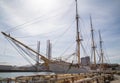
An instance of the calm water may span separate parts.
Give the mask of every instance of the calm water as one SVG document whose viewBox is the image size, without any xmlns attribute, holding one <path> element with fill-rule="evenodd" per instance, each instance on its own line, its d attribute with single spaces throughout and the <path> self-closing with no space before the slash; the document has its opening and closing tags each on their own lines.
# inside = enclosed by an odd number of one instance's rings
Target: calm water
<svg viewBox="0 0 120 83">
<path fill-rule="evenodd" d="M 56 73 L 48 72 L 2 72 L 4 73 L 0 72 L 0 78 L 11 78 L 20 76 L 24 76 L 35 75 L 51 75 Z"/>
</svg>

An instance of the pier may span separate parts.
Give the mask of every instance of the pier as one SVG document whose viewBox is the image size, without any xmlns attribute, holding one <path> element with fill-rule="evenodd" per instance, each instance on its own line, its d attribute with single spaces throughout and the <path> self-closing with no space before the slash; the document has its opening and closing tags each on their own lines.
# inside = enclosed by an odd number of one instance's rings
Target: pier
<svg viewBox="0 0 120 83">
<path fill-rule="evenodd" d="M 63 74 L 47 75 L 40 75 L 24 76 L 18 76 L 20 77 L 10 78 L 0 79 L 0 83 L 110 83 L 111 80 L 112 82 L 113 83 L 114 83 L 113 78 L 114 80 L 114 72 L 108 73 L 108 72 L 106 73 L 88 73 L 72 74 Z"/>
<path fill-rule="evenodd" d="M 114 75 L 114 80 L 110 82 L 113 83 L 120 83 L 120 75 Z"/>
</svg>

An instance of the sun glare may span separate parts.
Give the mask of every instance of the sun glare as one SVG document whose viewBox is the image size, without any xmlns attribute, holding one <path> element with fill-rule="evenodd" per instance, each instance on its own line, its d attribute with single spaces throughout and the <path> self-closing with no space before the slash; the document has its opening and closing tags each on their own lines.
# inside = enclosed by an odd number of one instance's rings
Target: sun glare
<svg viewBox="0 0 120 83">
<path fill-rule="evenodd" d="M 58 4 L 59 4 L 58 0 L 29 0 L 24 3 L 26 8 L 28 9 L 26 10 L 30 10 L 33 14 L 34 16 L 32 17 L 38 17 L 42 15 L 47 14 L 48 18 L 49 16 L 50 11 L 51 13 L 56 9 L 58 8 Z M 45 33 L 50 31 L 53 30 L 53 25 L 51 24 L 53 24 L 51 20 L 49 23 L 50 24 L 45 25 L 47 24 L 41 24 L 40 26 L 40 23 L 32 24 L 33 25 L 28 27 L 33 27 L 28 30 L 27 28 L 27 32 L 31 34 Z M 43 18 L 44 20 L 44 17 Z"/>
<path fill-rule="evenodd" d="M 55 4 L 56 0 L 29 0 L 29 2 L 32 8 L 34 9 L 38 9 L 44 11 L 48 11 L 54 9 Z"/>
</svg>

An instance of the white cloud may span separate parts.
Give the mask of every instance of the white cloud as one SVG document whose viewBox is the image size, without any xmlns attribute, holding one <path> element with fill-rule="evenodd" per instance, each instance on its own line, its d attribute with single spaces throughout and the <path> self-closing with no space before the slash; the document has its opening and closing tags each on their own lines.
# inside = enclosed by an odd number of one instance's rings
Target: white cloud
<svg viewBox="0 0 120 83">
<path fill-rule="evenodd" d="M 28 42 L 29 43 L 33 42 L 33 38 L 35 42 L 37 39 L 42 41 L 42 42 L 48 39 L 54 39 L 50 41 L 55 41 L 62 31 L 72 23 L 75 13 L 75 1 L 63 0 L 52 0 L 45 2 L 45 0 L 36 0 L 38 1 L 32 0 L 21 0 L 19 4 L 13 0 L 13 1 L 8 3 L 7 1 L 1 1 L 0 5 L 2 13 L 3 13 L 1 17 L 0 15 L 0 19 L 2 16 L 3 18 L 1 21 L 5 23 L 9 26 L 14 27 L 14 26 L 22 24 L 24 26 L 17 27 L 18 31 L 13 29 L 12 35 L 18 36 L 22 35 L 23 36 L 36 35 L 40 35 L 40 36 L 35 37 L 27 39 L 21 39 L 22 41 L 27 40 L 26 43 Z M 87 43 L 91 44 L 89 38 L 87 37 L 91 34 L 90 33 L 89 14 L 91 14 L 93 19 L 93 27 L 95 30 L 95 34 L 97 34 L 97 30 L 101 29 L 103 39 L 105 39 L 105 43 L 109 42 L 109 44 L 107 44 L 107 46 L 118 41 L 116 40 L 119 40 L 119 34 L 115 34 L 112 36 L 113 34 L 110 33 L 114 32 L 114 34 L 118 28 L 119 24 L 114 25 L 114 22 L 116 22 L 119 16 L 118 16 L 120 12 L 116 10 L 118 10 L 119 4 L 117 0 L 115 1 L 100 1 L 92 0 L 94 1 L 86 0 L 78 0 L 78 6 L 80 16 L 84 22 L 81 22 L 80 26 L 82 27 L 81 31 L 83 36 L 83 42 Z M 72 35 L 74 35 L 75 36 L 73 28 L 75 28 L 75 26 L 72 26 L 71 31 L 70 30 L 68 35 L 67 32 L 63 37 L 58 43 L 59 45 L 54 48 L 57 52 L 58 51 L 62 52 L 64 50 L 60 47 L 64 47 L 69 42 L 64 42 L 67 41 L 73 42 L 73 39 Z M 115 54 L 111 54 L 110 52 L 110 56 L 117 54 L 113 51 L 112 44 L 111 47 L 110 46 L 109 51 L 111 51 Z M 46 43 L 45 42 L 41 44 L 43 44 L 44 48 L 46 47 Z M 95 35 L 97 39 L 96 41 L 98 42 L 98 35 Z M 120 45 L 119 43 L 116 43 L 114 47 L 118 45 Z M 24 25 L 23 23 L 25 23 L 26 22 L 30 22 Z M 85 47 L 88 48 L 87 46 L 89 44 L 85 44 L 87 45 Z M 72 6 L 71 3 L 74 3 Z M 6 30 L 5 27 L 4 30 Z M 115 27 L 117 28 L 112 28 Z M 59 31 L 54 31 L 57 30 Z M 53 31 L 54 33 L 51 32 Z M 90 49 L 90 44 L 89 47 Z M 56 55 L 55 53 L 54 56 Z"/>
</svg>

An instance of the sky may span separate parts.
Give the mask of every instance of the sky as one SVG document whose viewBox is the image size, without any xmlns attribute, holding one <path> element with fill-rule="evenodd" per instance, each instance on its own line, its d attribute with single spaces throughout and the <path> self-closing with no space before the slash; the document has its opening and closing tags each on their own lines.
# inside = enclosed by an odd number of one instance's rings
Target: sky
<svg viewBox="0 0 120 83">
<path fill-rule="evenodd" d="M 46 43 L 49 39 L 52 44 L 52 58 L 67 58 L 74 53 L 75 53 L 76 49 L 76 25 L 75 14 L 76 16 L 75 9 L 75 0 L 0 0 L 0 30 L 1 32 L 5 32 L 15 38 L 32 48 L 32 49 L 37 50 L 37 41 L 40 41 L 40 53 L 45 56 L 46 54 L 47 45 Z M 80 36 L 83 40 L 82 43 L 84 47 L 81 47 L 81 57 L 88 56 L 86 55 L 91 56 L 91 43 L 90 22 L 90 16 L 91 14 L 94 31 L 94 36 L 96 48 L 98 53 L 99 53 L 99 38 L 98 29 L 99 31 L 100 29 L 103 42 L 103 46 L 104 54 L 107 60 L 105 62 L 116 63 L 120 64 L 120 36 L 120 10 L 119 12 L 120 1 L 118 0 L 78 0 L 79 27 L 80 35 Z M 29 65 L 29 64 L 15 49 L 5 37 L 1 34 L 0 35 L 0 64 L 9 65 L 15 65 L 19 66 L 24 65 Z M 33 60 L 29 58 L 33 64 Z M 75 59 L 77 57 L 71 57 Z"/>
</svg>

